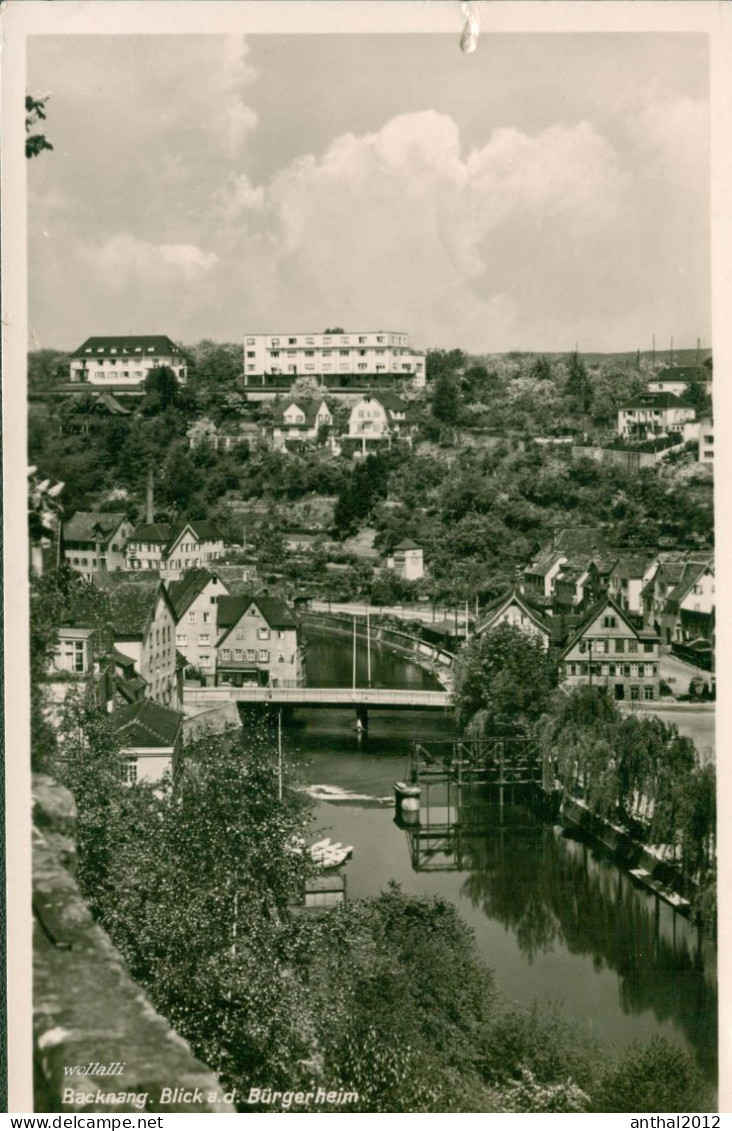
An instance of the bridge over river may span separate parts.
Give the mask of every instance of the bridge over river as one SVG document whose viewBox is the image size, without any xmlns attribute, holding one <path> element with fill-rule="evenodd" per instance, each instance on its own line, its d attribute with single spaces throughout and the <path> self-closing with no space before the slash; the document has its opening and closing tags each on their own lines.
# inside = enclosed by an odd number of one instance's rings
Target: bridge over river
<svg viewBox="0 0 732 1131">
<path fill-rule="evenodd" d="M 185 688 L 184 707 L 202 710 L 227 703 L 275 705 L 292 708 L 322 708 L 341 709 L 352 706 L 363 726 L 367 726 L 369 709 L 406 711 L 410 710 L 445 711 L 451 707 L 451 694 L 443 690 L 367 688 L 323 687 L 298 687 L 292 688 L 219 686 L 204 688 Z"/>
</svg>

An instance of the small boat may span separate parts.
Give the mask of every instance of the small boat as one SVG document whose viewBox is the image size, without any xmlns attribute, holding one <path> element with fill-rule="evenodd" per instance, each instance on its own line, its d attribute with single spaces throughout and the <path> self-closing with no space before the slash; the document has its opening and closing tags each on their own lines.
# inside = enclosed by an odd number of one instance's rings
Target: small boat
<svg viewBox="0 0 732 1131">
<path fill-rule="evenodd" d="M 353 850 L 353 846 L 345 846 L 340 843 L 331 842 L 330 837 L 324 840 L 317 842 L 310 847 L 310 855 L 313 862 L 321 869 L 329 869 L 338 867 L 351 857 Z"/>
</svg>

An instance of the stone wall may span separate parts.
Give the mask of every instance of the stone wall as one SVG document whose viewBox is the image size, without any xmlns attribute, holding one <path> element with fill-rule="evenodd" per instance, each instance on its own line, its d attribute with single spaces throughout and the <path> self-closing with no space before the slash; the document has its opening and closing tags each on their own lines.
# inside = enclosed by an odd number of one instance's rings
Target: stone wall
<svg viewBox="0 0 732 1131">
<path fill-rule="evenodd" d="M 235 1107 L 224 1099 L 224 1089 L 210 1069 L 194 1058 L 188 1045 L 157 1012 L 126 970 L 121 957 L 106 933 L 95 923 L 74 879 L 76 810 L 71 794 L 47 777 L 33 775 L 33 988 L 35 1112 L 235 1112 Z"/>
</svg>

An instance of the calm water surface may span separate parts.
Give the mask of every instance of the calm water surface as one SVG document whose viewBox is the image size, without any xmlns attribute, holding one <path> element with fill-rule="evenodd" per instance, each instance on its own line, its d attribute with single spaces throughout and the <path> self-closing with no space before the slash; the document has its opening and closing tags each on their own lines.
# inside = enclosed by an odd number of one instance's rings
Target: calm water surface
<svg viewBox="0 0 732 1131">
<path fill-rule="evenodd" d="M 326 786 L 336 790 L 333 800 L 314 803 L 314 830 L 355 847 L 346 871 L 349 898 L 378 894 L 392 878 L 411 893 L 442 896 L 454 902 L 475 933 L 479 950 L 494 971 L 497 985 L 505 997 L 525 1004 L 550 1002 L 604 1042 L 620 1045 L 662 1034 L 692 1052 L 709 1078 L 716 1076 L 716 964 L 714 950 L 689 923 L 642 889 L 598 852 L 569 838 L 522 806 L 506 806 L 502 815 L 481 792 L 430 787 L 427 806 L 424 795 L 419 830 L 403 830 L 394 823 L 392 785 L 406 773 L 410 740 L 450 738 L 453 724 L 439 713 L 370 712 L 368 738 L 359 741 L 354 730 L 355 715 L 346 711 L 302 710 L 286 733 L 286 744 L 303 787 Z M 352 657 L 349 641 L 311 636 L 308 646 L 309 685 L 351 685 Z M 374 648 L 372 656 L 372 683 L 401 687 L 438 687 L 432 676 L 408 662 Z M 365 683 L 365 655 L 358 653 L 358 683 Z"/>
</svg>

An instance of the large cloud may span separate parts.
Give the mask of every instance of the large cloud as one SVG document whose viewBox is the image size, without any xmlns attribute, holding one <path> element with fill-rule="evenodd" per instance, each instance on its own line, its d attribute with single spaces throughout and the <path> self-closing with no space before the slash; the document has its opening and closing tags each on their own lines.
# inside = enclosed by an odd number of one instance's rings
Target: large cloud
<svg viewBox="0 0 732 1131">
<path fill-rule="evenodd" d="M 521 302 L 511 264 L 497 262 L 492 254 L 492 236 L 520 225 L 533 232 L 550 227 L 554 237 L 581 250 L 590 236 L 604 231 L 619 217 L 629 183 L 611 146 L 585 122 L 571 127 L 555 126 L 532 137 L 511 129 L 496 130 L 485 146 L 462 156 L 458 126 L 448 115 L 426 111 L 393 118 L 380 131 L 360 137 L 349 134 L 336 138 L 322 157 L 303 157 L 275 176 L 268 186 L 254 188 L 245 177 L 235 181 L 218 204 L 233 243 L 247 260 L 247 274 L 257 285 L 247 287 L 248 328 L 289 324 L 317 327 L 334 321 L 411 329 L 425 341 L 457 340 L 472 348 L 498 348 L 517 333 Z"/>
</svg>

